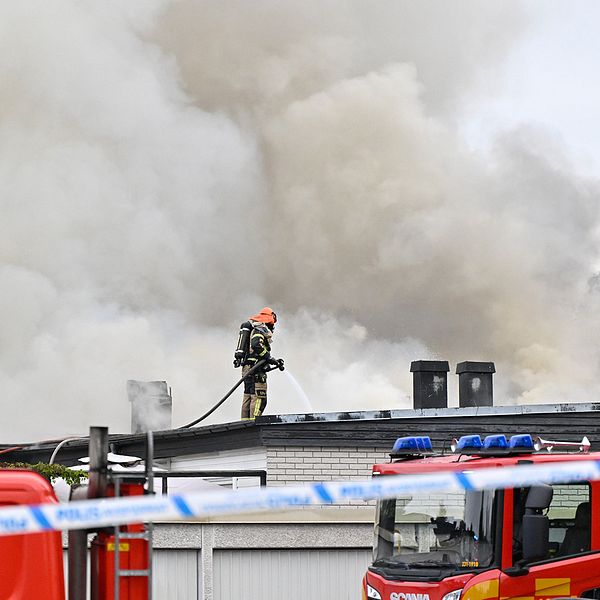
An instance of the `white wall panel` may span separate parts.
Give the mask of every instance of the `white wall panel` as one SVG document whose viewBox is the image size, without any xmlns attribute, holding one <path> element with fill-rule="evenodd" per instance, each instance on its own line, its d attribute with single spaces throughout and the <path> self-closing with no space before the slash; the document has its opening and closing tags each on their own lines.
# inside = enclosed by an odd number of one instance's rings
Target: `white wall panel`
<svg viewBox="0 0 600 600">
<path fill-rule="evenodd" d="M 214 565 L 214 600 L 308 600 L 358 600 L 361 596 L 360 586 L 362 577 L 371 561 L 371 551 L 367 549 L 282 550 L 215 550 L 213 555 Z"/>
<path fill-rule="evenodd" d="M 198 591 L 199 586 L 198 575 L 198 564 L 199 550 L 159 550 L 155 549 L 153 555 L 153 598 L 159 600 L 195 600 L 199 598 Z"/>
<path fill-rule="evenodd" d="M 208 470 L 212 469 L 223 470 L 266 469 L 267 463 L 265 447 L 253 447 L 236 450 L 227 450 L 203 453 L 194 455 L 179 456 L 171 458 L 171 470 Z"/>
<path fill-rule="evenodd" d="M 220 451 L 198 455 L 192 455 L 173 458 L 171 464 L 171 470 L 250 470 L 261 469 L 266 470 L 266 449 L 261 447 L 235 450 Z M 216 491 L 221 489 L 217 486 L 232 487 L 232 478 L 207 478 L 203 480 L 184 478 L 171 478 L 168 483 L 169 493 L 188 493 L 196 491 L 209 491 L 211 486 Z M 260 477 L 236 478 L 235 487 L 258 487 L 260 483 Z"/>
</svg>

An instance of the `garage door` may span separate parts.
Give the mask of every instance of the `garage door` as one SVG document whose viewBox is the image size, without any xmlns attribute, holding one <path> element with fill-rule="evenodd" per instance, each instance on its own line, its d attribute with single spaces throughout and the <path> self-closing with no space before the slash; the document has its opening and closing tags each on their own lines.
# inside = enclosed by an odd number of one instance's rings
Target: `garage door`
<svg viewBox="0 0 600 600">
<path fill-rule="evenodd" d="M 154 550 L 153 557 L 153 598 L 160 600 L 196 600 L 199 596 L 198 591 L 199 583 L 198 564 L 199 552 L 195 550 Z"/>
<path fill-rule="evenodd" d="M 285 550 L 215 550 L 213 558 L 214 562 L 214 600 L 357 600 L 361 598 L 360 582 L 371 559 L 371 549 Z"/>
</svg>

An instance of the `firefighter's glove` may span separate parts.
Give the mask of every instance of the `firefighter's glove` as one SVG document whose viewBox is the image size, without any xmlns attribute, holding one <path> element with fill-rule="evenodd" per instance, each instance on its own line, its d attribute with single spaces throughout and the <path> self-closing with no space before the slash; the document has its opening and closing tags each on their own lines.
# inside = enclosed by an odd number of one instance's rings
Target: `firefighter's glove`
<svg viewBox="0 0 600 600">
<path fill-rule="evenodd" d="M 241 365 L 241 360 L 237 358 L 235 358 L 233 362 L 234 369 L 235 368 L 239 368 Z"/>
<path fill-rule="evenodd" d="M 268 364 L 272 367 L 270 370 L 278 369 L 283 371 L 284 369 L 284 363 L 283 359 L 279 359 L 271 358 L 268 360 Z"/>
</svg>

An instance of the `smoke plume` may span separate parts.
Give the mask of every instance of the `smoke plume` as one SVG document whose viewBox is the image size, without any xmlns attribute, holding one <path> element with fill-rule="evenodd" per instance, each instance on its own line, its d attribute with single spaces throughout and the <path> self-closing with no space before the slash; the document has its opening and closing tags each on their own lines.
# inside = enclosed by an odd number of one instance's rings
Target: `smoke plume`
<svg viewBox="0 0 600 600">
<path fill-rule="evenodd" d="M 126 380 L 167 380 L 173 389 L 175 426 L 193 420 L 218 401 L 240 375 L 230 367 L 239 323 L 267 304 L 280 315 L 274 347 L 303 388 L 315 411 L 410 407 L 409 361 L 428 358 L 496 361 L 496 399 L 501 404 L 590 400 L 598 387 L 598 251 L 597 182 L 576 177 L 563 146 L 547 131 L 528 125 L 503 133 L 485 158 L 470 153 L 456 125 L 470 99 L 486 90 L 494 94 L 494 73 L 530 23 L 521 3 L 434 0 L 365 2 L 342 0 L 291 2 L 226 0 L 55 1 L 29 0 L 0 7 L 0 184 L 3 190 L 0 244 L 0 382 L 3 395 L 2 443 L 86 433 L 90 425 L 108 425 L 113 432 L 129 430 Z M 304 411 L 297 393 L 286 378 L 272 374 L 268 413 Z M 237 420 L 240 401 L 236 396 L 212 417 L 213 421 Z"/>
</svg>

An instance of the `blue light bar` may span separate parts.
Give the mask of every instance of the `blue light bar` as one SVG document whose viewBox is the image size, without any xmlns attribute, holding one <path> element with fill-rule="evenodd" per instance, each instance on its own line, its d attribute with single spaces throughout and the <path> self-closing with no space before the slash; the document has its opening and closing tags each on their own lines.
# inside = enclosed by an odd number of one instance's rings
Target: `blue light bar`
<svg viewBox="0 0 600 600">
<path fill-rule="evenodd" d="M 486 436 L 483 442 L 483 446 L 482 451 L 486 453 L 506 453 L 509 449 L 509 445 L 505 435 L 503 433 L 498 435 L 492 435 Z"/>
<path fill-rule="evenodd" d="M 432 451 L 432 446 L 430 438 L 426 436 L 412 436 L 408 437 L 404 437 L 398 438 L 394 444 L 391 455 L 410 454 L 419 454 Z"/>
<path fill-rule="evenodd" d="M 517 454 L 522 453 L 532 453 L 534 450 L 534 443 L 531 435 L 527 434 L 521 434 L 512 436 L 509 442 L 504 434 L 486 436 L 483 441 L 479 435 L 466 435 L 457 440 L 452 441 L 451 448 L 455 453 L 477 455 L 505 455 L 511 453 Z"/>
<path fill-rule="evenodd" d="M 509 443 L 509 451 L 512 453 L 533 453 L 535 448 L 532 436 L 529 434 L 520 434 L 511 436 Z"/>
<path fill-rule="evenodd" d="M 417 438 L 418 444 L 420 449 L 424 452 L 432 452 L 433 450 L 432 444 L 431 440 L 429 436 L 422 436 Z"/>
<path fill-rule="evenodd" d="M 452 448 L 454 452 L 463 454 L 474 453 L 478 453 L 482 447 L 482 443 L 480 435 L 467 435 L 465 436 L 461 436 L 456 442 L 452 444 Z"/>
</svg>

